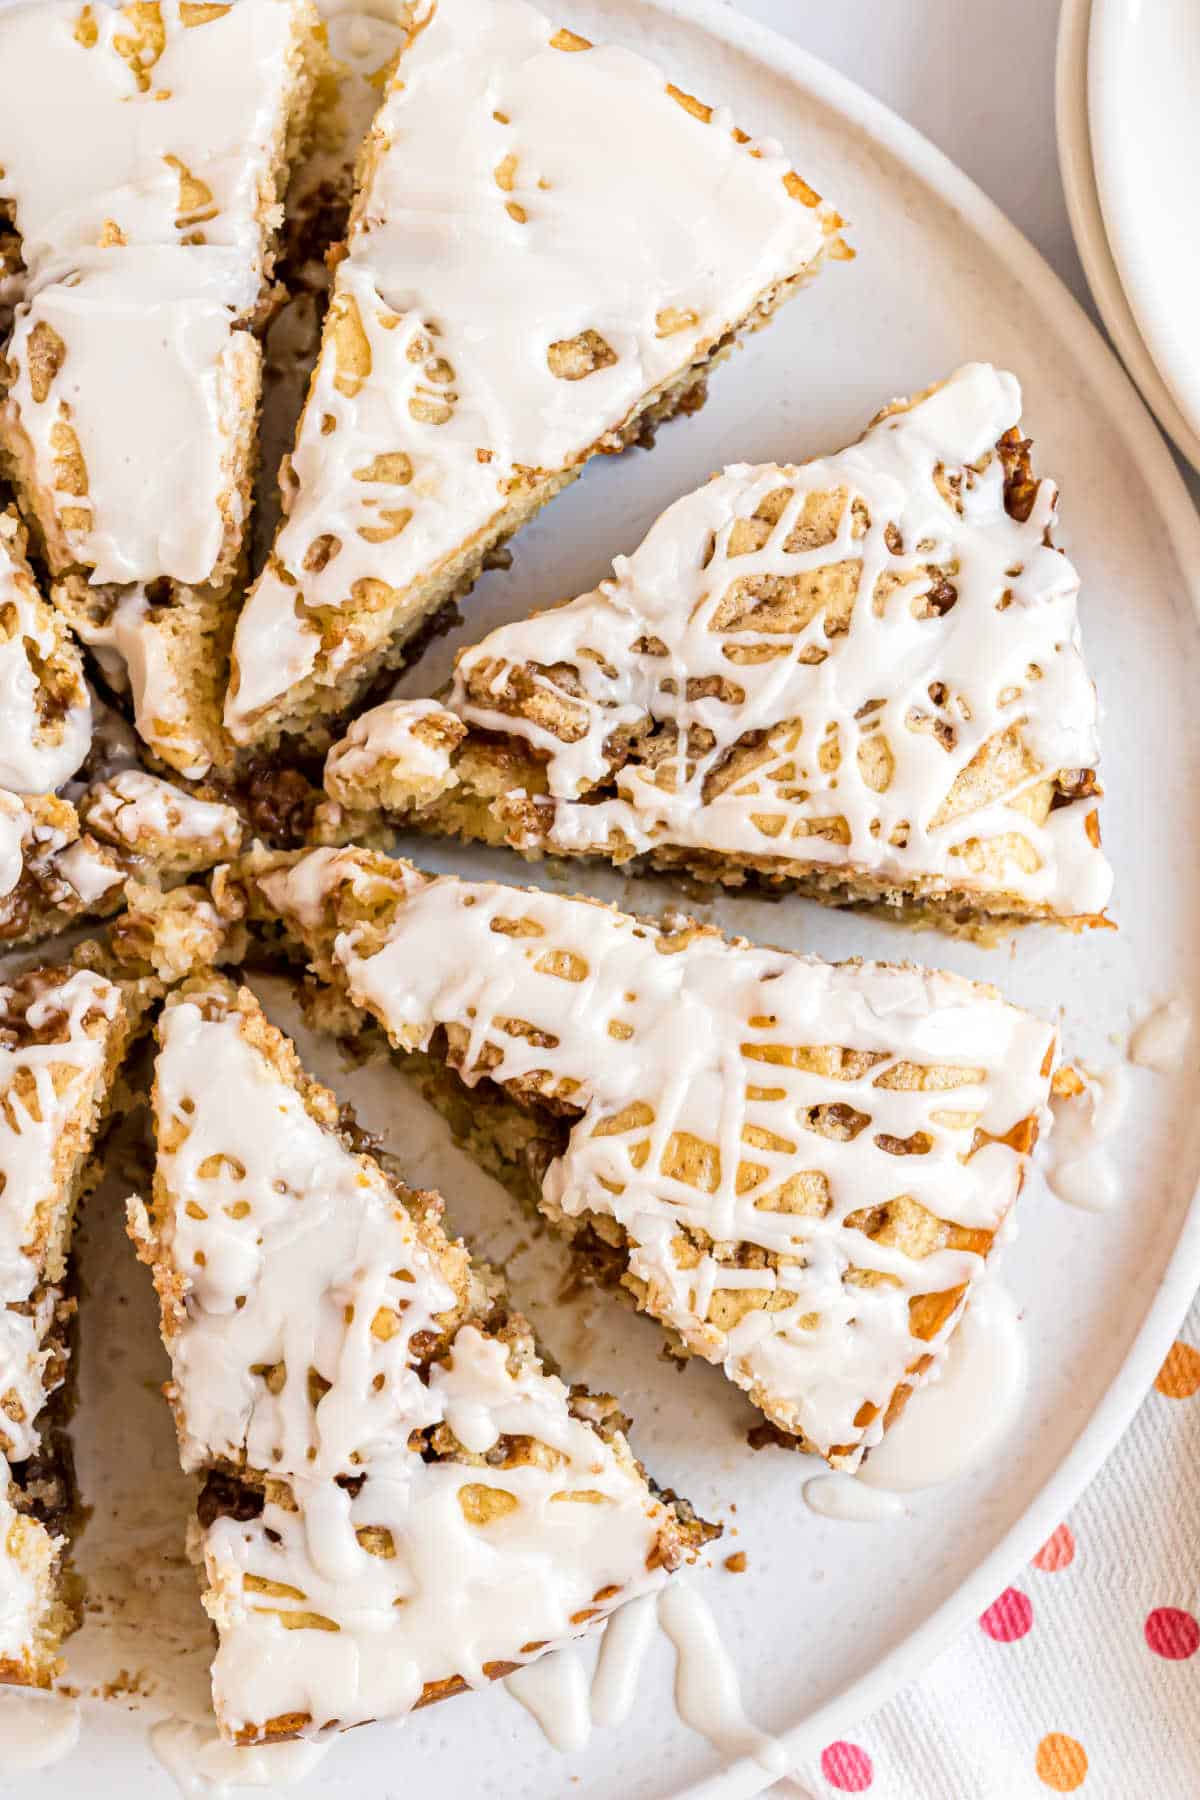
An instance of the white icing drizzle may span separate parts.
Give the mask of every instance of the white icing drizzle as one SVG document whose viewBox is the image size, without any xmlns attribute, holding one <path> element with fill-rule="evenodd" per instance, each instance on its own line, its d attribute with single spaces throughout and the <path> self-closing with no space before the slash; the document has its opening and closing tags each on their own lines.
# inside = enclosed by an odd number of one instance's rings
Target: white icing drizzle
<svg viewBox="0 0 1200 1800">
<path fill-rule="evenodd" d="M 76 1701 L 59 1697 L 6 1693 L 0 1700 L 0 1772 L 16 1774 L 50 1767 L 65 1759 L 77 1745 L 81 1733 L 82 1710 Z"/>
<path fill-rule="evenodd" d="M 91 740 L 92 714 L 80 658 L 61 619 L 38 593 L 18 545 L 16 524 L 11 515 L 0 511 L 0 614 L 3 636 L 0 646 L 0 786 L 18 793 L 51 793 L 72 777 L 86 757 Z M 65 690 L 56 696 L 60 711 L 48 721 L 42 714 L 44 678 L 39 669 L 50 664 Z"/>
<path fill-rule="evenodd" d="M 817 863 L 932 890 L 1002 891 L 1061 916 L 1094 916 L 1106 905 L 1112 884 L 1089 803 L 1051 808 L 1055 773 L 1092 769 L 1098 758 L 1096 697 L 1080 652 L 1076 570 L 1045 541 L 1056 517 L 1054 484 L 1042 481 L 1022 522 L 1006 511 L 1004 470 L 993 446 L 1020 421 L 1021 391 L 1013 375 L 970 364 L 910 409 L 883 417 L 849 450 L 799 466 L 735 466 L 672 506 L 597 592 L 497 630 L 460 656 L 448 706 L 468 724 L 523 739 L 544 759 L 548 796 L 538 799 L 536 833 L 519 811 L 509 826 L 516 846 L 623 856 L 667 845 L 743 858 Z M 634 737 L 628 762 L 615 748 Z"/>
<path fill-rule="evenodd" d="M 590 1712 L 595 1726 L 606 1727 L 623 1724 L 631 1713 L 637 1696 L 638 1680 L 643 1662 L 654 1636 L 656 1621 L 656 1603 L 653 1596 L 644 1596 L 622 1608 L 606 1624 L 590 1690 Z"/>
<path fill-rule="evenodd" d="M 246 1522 L 222 1515 L 202 1534 L 209 1608 L 220 1630 L 212 1692 L 223 1731 L 254 1733 L 281 1713 L 307 1715 L 306 1732 L 407 1712 L 430 1681 L 485 1682 L 489 1667 L 565 1642 L 618 1601 L 661 1584 L 656 1548 L 668 1516 L 612 1447 L 569 1410 L 563 1384 L 527 1366 L 509 1368 L 506 1346 L 467 1324 L 458 1330 L 449 1356 L 419 1378 L 413 1340 L 451 1313 L 455 1297 L 383 1174 L 370 1159 L 354 1155 L 308 1114 L 298 1093 L 245 1038 L 234 1015 L 209 1019 L 192 1000 L 171 1006 L 162 1025 L 155 1102 L 160 1146 L 156 1189 L 170 1204 L 158 1250 L 183 1283 L 184 1309 L 169 1329 L 183 1461 L 196 1468 L 214 1456 L 263 1468 L 269 1477 L 263 1514 Z M 481 1461 L 424 1462 L 409 1437 L 441 1422 Z M 502 1453 L 507 1439 L 530 1438 L 543 1450 L 525 1462 Z M 133 1226 L 144 1239 L 149 1225 L 134 1205 Z"/>
<path fill-rule="evenodd" d="M 200 585 L 214 575 L 231 522 L 240 527 L 243 504 L 238 485 L 253 419 L 260 355 L 256 341 L 233 322 L 254 304 L 258 283 L 231 251 L 134 247 L 96 253 L 90 265 L 41 290 L 19 308 L 7 356 L 19 369 L 0 423 L 0 431 L 21 436 L 42 504 L 38 513 L 58 523 L 46 547 L 55 574 L 79 563 L 97 583 L 127 584 L 165 577 Z M 30 341 L 49 330 L 67 347 L 62 367 L 40 400 L 33 382 Z"/>
<path fill-rule="evenodd" d="M 215 1729 L 172 1717 L 158 1721 L 148 1734 L 152 1750 L 186 1800 L 223 1800 L 246 1789 L 286 1789 L 304 1780 L 327 1753 L 333 1742 L 296 1741 L 236 1748 L 223 1739 Z"/>
<path fill-rule="evenodd" d="M 522 0 L 424 7 L 379 113 L 318 362 L 292 459 L 290 512 L 239 623 L 226 723 L 238 741 L 253 740 L 258 715 L 311 675 L 333 684 L 352 672 L 372 629 L 360 582 L 404 590 L 486 531 L 529 477 L 571 470 L 613 435 L 647 393 L 667 384 L 763 297 L 815 261 L 836 221 L 784 187 L 789 165 L 776 146 L 739 143 L 724 110 L 705 120 L 675 101 L 655 65 L 621 48 L 556 48 L 554 25 Z M 550 359 L 588 332 L 581 365 L 556 375 Z M 333 649 L 321 651 L 322 631 L 340 610 L 346 618 Z"/>
<path fill-rule="evenodd" d="M 500 886 L 427 878 L 403 862 L 369 875 L 351 852 L 316 851 L 260 882 L 268 904 L 305 927 L 342 882 L 371 891 L 378 940 L 365 945 L 361 928 L 339 935 L 334 953 L 352 998 L 376 1016 L 399 1047 L 425 1047 L 440 1025 L 460 1032 L 455 1060 L 465 1081 L 526 1079 L 582 1109 L 563 1156 L 549 1165 L 542 1192 L 551 1218 L 610 1215 L 624 1227 L 640 1303 L 743 1389 L 784 1429 L 802 1432 L 821 1453 L 850 1466 L 879 1438 L 892 1392 L 920 1362 L 941 1355 L 958 1313 L 953 1302 L 932 1338 L 915 1336 L 910 1301 L 965 1291 L 1022 1184 L 1025 1157 L 1003 1140 L 1030 1141 L 1029 1121 L 1043 1118 L 1057 1035 L 1049 1024 L 952 975 L 878 964 L 830 964 L 697 932 L 683 946 L 654 927 L 597 904 Z M 952 1226 L 984 1235 L 954 1249 Z"/>
<path fill-rule="evenodd" d="M 85 909 L 92 907 L 124 879 L 124 872 L 110 862 L 97 846 L 81 840 L 73 843 L 54 857 L 54 871 L 67 885 L 70 892 Z"/>
<path fill-rule="evenodd" d="M 1193 1023 L 1191 1005 L 1183 995 L 1172 996 L 1155 1008 L 1137 1025 L 1130 1038 L 1127 1055 L 1130 1063 L 1162 1073 L 1172 1073 L 1181 1066 L 1191 1037 Z"/>
<path fill-rule="evenodd" d="M 382 776 L 388 761 L 397 765 L 411 789 L 436 794 L 455 784 L 451 753 L 453 740 L 431 726 L 444 728 L 449 716 L 438 703 L 424 698 L 400 702 L 386 702 L 359 715 L 351 724 L 345 737 L 331 750 L 325 764 L 325 784 L 334 799 L 345 793 L 348 803 L 361 782 Z M 450 719 L 450 726 L 456 738 L 462 730 Z"/>
<path fill-rule="evenodd" d="M 1055 1096 L 1052 1102 L 1055 1124 L 1044 1172 L 1048 1186 L 1061 1200 L 1084 1210 L 1102 1212 L 1110 1210 L 1121 1196 L 1118 1173 L 1104 1146 L 1119 1131 L 1129 1102 L 1129 1076 L 1123 1065 L 1115 1063 L 1103 1069 L 1075 1064 L 1085 1083 L 1081 1093 L 1068 1097 Z"/>
<path fill-rule="evenodd" d="M 868 1486 L 858 1477 L 835 1472 L 811 1478 L 804 1483 L 803 1499 L 810 1510 L 825 1518 L 854 1523 L 877 1523 L 899 1516 L 903 1510 L 902 1503 L 891 1494 Z"/>
<path fill-rule="evenodd" d="M 663 1592 L 658 1602 L 658 1620 L 675 1647 L 677 1660 L 674 1698 L 680 1717 L 688 1726 L 708 1739 L 729 1762 L 745 1757 L 753 1760 L 775 1777 L 787 1773 L 791 1759 L 782 1742 L 755 1728 L 744 1711 L 736 1669 L 721 1639 L 713 1614 L 695 1586 L 680 1579 Z"/>
<path fill-rule="evenodd" d="M 237 853 L 243 836 L 240 818 L 235 808 L 221 803 L 205 801 L 165 780 L 138 769 L 126 769 L 89 789 L 83 811 L 88 829 L 112 843 L 134 851 L 144 847 L 146 838 L 176 839 L 188 846 L 202 846 L 211 852 L 212 862 Z"/>
<path fill-rule="evenodd" d="M 1010 1433 L 1024 1401 L 1028 1380 L 1028 1349 L 1018 1306 L 1010 1292 L 991 1275 L 975 1289 L 963 1320 L 936 1375 L 912 1395 L 903 1414 L 865 1464 L 856 1479 L 881 1502 L 893 1494 L 940 1485 L 966 1475 L 982 1465 Z"/>
<path fill-rule="evenodd" d="M 674 1696 L 680 1721 L 707 1739 L 730 1762 L 749 1756 L 772 1774 L 782 1774 L 790 1764 L 784 1745 L 755 1727 L 745 1713 L 735 1666 L 721 1639 L 715 1617 L 697 1589 L 682 1577 L 655 1596 L 646 1595 L 623 1608 L 607 1623 L 590 1689 L 578 1653 L 559 1651 L 507 1678 L 507 1690 L 530 1712 L 553 1747 L 567 1753 L 585 1748 L 593 1728 L 623 1724 L 633 1708 L 641 1665 L 660 1625 L 677 1654 Z M 854 1486 L 852 1479 L 834 1476 L 827 1479 Z"/>
<path fill-rule="evenodd" d="M 104 623 L 91 622 L 75 611 L 72 615 L 73 629 L 94 652 L 107 680 L 120 692 L 129 691 L 137 730 L 145 741 L 154 745 L 165 735 L 175 749 L 186 748 L 187 734 L 192 730 L 192 707 L 189 693 L 173 663 L 169 634 L 161 628 L 161 618 L 150 605 L 143 584 L 135 584 L 121 593 Z M 194 761 L 174 762 L 185 777 L 198 778 L 206 774 L 210 759 L 204 747 L 198 747 Z"/>
<path fill-rule="evenodd" d="M 0 188 L 12 203 L 28 271 L 7 356 L 17 372 L 0 420 L 38 512 L 54 572 L 80 564 L 96 582 L 209 581 L 228 562 L 242 523 L 239 481 L 252 426 L 258 371 L 258 346 L 237 326 L 253 311 L 263 279 L 276 166 L 282 154 L 295 52 L 311 15 L 303 0 L 248 0 L 208 13 L 166 0 L 147 18 L 70 2 L 6 11 L 0 19 L 0 59 L 9 82 L 0 133 Z M 60 350 L 49 366 L 30 354 L 51 332 Z"/>
<path fill-rule="evenodd" d="M 590 1710 L 588 1676 L 577 1651 L 565 1649 L 531 1663 L 507 1678 L 507 1690 L 533 1717 L 552 1746 L 563 1754 L 582 1750 L 589 1741 L 593 1719 Z"/>
<path fill-rule="evenodd" d="M 0 21 L 0 59 L 11 78 L 0 133 L 0 191 L 13 200 L 29 287 L 76 264 L 78 254 L 98 247 L 111 220 L 129 245 L 185 245 L 201 225 L 204 244 L 235 250 L 246 267 L 257 271 L 264 250 L 260 207 L 277 144 L 280 73 L 294 33 L 295 10 L 288 0 L 245 0 L 188 24 L 178 0 L 161 0 L 162 45 L 156 57 L 153 30 L 140 34 L 135 21 L 116 8 L 88 7 L 95 40 L 88 45 L 77 0 L 53 0 L 48 4 L 6 11 Z M 208 198 L 183 195 L 181 166 L 208 189 Z"/>
</svg>

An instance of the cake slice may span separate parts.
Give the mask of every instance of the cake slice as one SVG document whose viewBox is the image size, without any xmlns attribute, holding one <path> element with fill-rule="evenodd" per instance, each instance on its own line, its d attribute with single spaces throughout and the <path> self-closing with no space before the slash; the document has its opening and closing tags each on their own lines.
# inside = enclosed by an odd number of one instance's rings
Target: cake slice
<svg viewBox="0 0 1200 1800">
<path fill-rule="evenodd" d="M 685 872 L 704 881 L 787 886 L 831 903 L 884 903 L 953 927 L 985 916 L 1051 920 L 1075 929 L 1102 924 L 1112 876 L 1099 844 L 1096 696 L 1081 653 L 1075 569 L 1052 544 L 1057 490 L 1032 472 L 1017 380 L 986 365 L 969 365 L 920 398 L 888 407 L 850 450 L 798 466 L 735 466 L 671 507 L 598 591 L 499 629 L 461 654 L 445 705 L 395 700 L 360 717 L 328 759 L 326 788 L 341 808 L 406 824 L 512 846 L 526 855 L 601 857 Z"/>
<path fill-rule="evenodd" d="M 609 1270 L 684 1352 L 717 1364 L 781 1432 L 840 1467 L 853 1468 L 938 1362 L 1019 1190 L 1047 1106 L 1058 1041 L 1053 1025 L 1005 1003 L 993 987 L 906 965 L 824 961 L 752 946 L 687 921 L 669 931 L 589 900 L 440 877 L 369 851 L 319 849 L 297 858 L 253 856 L 220 884 L 218 904 L 248 914 L 302 947 L 317 975 L 382 1027 L 397 1050 L 425 1052 L 474 1092 L 455 1120 L 476 1155 L 537 1188 L 540 1210 L 574 1241 L 585 1263 Z"/>
<path fill-rule="evenodd" d="M 362 154 L 357 195 L 296 446 L 281 474 L 287 518 L 238 623 L 225 721 L 239 745 L 268 747 L 287 734 L 327 745 L 327 717 L 345 709 L 430 617 L 473 583 L 490 552 L 578 474 L 587 458 L 645 438 L 665 416 L 700 404 L 705 370 L 811 275 L 825 254 L 844 254 L 836 219 L 772 144 L 751 142 L 726 115 L 678 90 L 652 64 L 624 49 L 596 47 L 517 0 L 418 0 L 407 11 L 411 31 Z"/>
<path fill-rule="evenodd" d="M 68 1364 L 68 1334 L 75 1303 L 69 1292 L 68 1259 L 76 1206 L 92 1178 L 92 1155 L 117 1093 L 118 1073 L 158 988 L 153 979 L 114 976 L 88 966 L 82 954 L 72 963 L 34 969 L 0 987 L 0 1380 L 0 1451 L 3 1461 L 0 1495 L 0 1682 L 46 1687 L 59 1671 L 61 1639 L 77 1624 L 77 1600 L 66 1564 L 75 1505 L 62 1399 Z"/>
<path fill-rule="evenodd" d="M 629 1598 L 653 1589 L 711 1533 L 670 1497 L 656 1498 L 628 1447 L 615 1401 L 567 1387 L 543 1369 L 524 1321 L 506 1313 L 497 1282 L 443 1233 L 439 1198 L 407 1190 L 369 1149 L 330 1093 L 304 1075 L 291 1044 L 268 1022 L 250 992 L 216 978 L 191 981 L 171 995 L 160 1022 L 154 1093 L 157 1157 L 151 1208 L 130 1202 L 130 1232 L 154 1271 L 173 1376 L 169 1387 L 185 1469 L 205 1472 L 196 1541 L 219 1643 L 213 1668 L 213 1704 L 223 1734 L 241 1743 L 321 1733 L 387 1717 L 499 1676 L 583 1631 Z"/>
<path fill-rule="evenodd" d="M 288 166 L 302 139 L 323 50 L 312 0 L 239 0 L 238 5 L 133 2 L 115 10 L 70 2 L 7 10 L 0 18 L 0 61 L 7 85 L 0 121 L 0 206 L 11 218 L 23 261 L 0 410 L 0 453 L 54 580 L 54 598 L 83 637 L 118 654 L 128 666 L 138 729 L 168 765 L 195 776 L 228 757 L 219 716 L 252 478 L 261 357 L 251 329 L 261 318 Z"/>
</svg>

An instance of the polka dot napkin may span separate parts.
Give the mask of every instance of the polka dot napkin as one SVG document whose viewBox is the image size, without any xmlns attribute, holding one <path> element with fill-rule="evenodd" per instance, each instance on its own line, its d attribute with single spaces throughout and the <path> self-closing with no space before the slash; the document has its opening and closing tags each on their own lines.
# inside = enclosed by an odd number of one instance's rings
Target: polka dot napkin
<svg viewBox="0 0 1200 1800">
<path fill-rule="evenodd" d="M 806 1761 L 779 1790 L 781 1800 L 805 1790 L 815 1800 L 867 1794 L 871 1800 L 1045 1800 L 1070 1793 L 1082 1800 L 1200 1800 L 1200 1299 L 1128 1432 L 1083 1499 L 976 1621 L 896 1700 Z"/>
</svg>

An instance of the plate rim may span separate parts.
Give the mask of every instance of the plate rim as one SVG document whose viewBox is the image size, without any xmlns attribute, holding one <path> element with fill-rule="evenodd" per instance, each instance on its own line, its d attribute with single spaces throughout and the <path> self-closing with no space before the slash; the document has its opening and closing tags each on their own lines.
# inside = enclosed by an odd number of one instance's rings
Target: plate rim
<svg viewBox="0 0 1200 1800">
<path fill-rule="evenodd" d="M 1188 423 L 1161 376 L 1126 295 L 1107 234 L 1096 180 L 1089 120 L 1088 91 L 1089 34 L 1094 0 L 1062 0 L 1056 48 L 1055 104 L 1058 162 L 1073 239 L 1098 311 L 1125 367 L 1161 426 L 1193 468 L 1200 472 L 1200 433 Z"/>
<path fill-rule="evenodd" d="M 829 107 L 895 158 L 911 175 L 955 208 L 967 227 L 994 250 L 1077 344 L 1080 360 L 1094 375 L 1096 392 L 1112 423 L 1148 473 L 1193 612 L 1200 621 L 1200 519 L 1170 450 L 1115 352 L 1040 252 L 973 180 L 923 134 L 853 80 L 776 31 L 746 16 L 725 0 L 631 0 L 636 7 L 694 26 L 718 44 L 745 54 L 805 96 Z M 1028 1507 L 952 1595 L 870 1669 L 778 1736 L 794 1767 L 834 1730 L 847 1727 L 890 1700 L 905 1682 L 918 1676 L 955 1632 L 980 1614 L 1014 1570 L 1024 1565 L 1097 1473 L 1134 1417 L 1200 1285 L 1200 1185 L 1192 1196 L 1155 1294 L 1121 1367 L 1055 1471 Z M 752 1800 L 778 1778 L 753 1760 L 741 1757 L 716 1775 L 676 1790 L 674 1800 Z"/>
<path fill-rule="evenodd" d="M 1131 22 L 1116 0 L 1091 0 L 1086 67 L 1088 130 L 1097 196 L 1109 248 L 1139 334 L 1162 383 L 1192 433 L 1200 429 L 1200 366 L 1191 366 L 1178 353 L 1171 354 L 1171 334 L 1144 260 L 1137 255 L 1128 201 L 1121 199 L 1116 173 L 1118 159 L 1112 129 L 1096 131 L 1096 118 L 1111 115 L 1112 107 L 1098 104 L 1101 86 L 1116 92 L 1115 74 L 1122 62 Z"/>
</svg>

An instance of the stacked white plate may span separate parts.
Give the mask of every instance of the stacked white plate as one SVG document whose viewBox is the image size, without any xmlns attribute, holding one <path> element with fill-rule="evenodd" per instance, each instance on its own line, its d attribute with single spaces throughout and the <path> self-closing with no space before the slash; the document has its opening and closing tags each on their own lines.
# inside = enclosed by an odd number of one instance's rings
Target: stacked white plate
<svg viewBox="0 0 1200 1800">
<path fill-rule="evenodd" d="M 1059 156 L 1073 233 L 1095 301 L 1111 336 L 1142 395 L 1182 454 L 1200 471 L 1200 217 L 1194 185 L 1200 158 L 1200 6 L 1189 0 L 1064 0 L 1059 32 L 1056 97 Z"/>
</svg>

